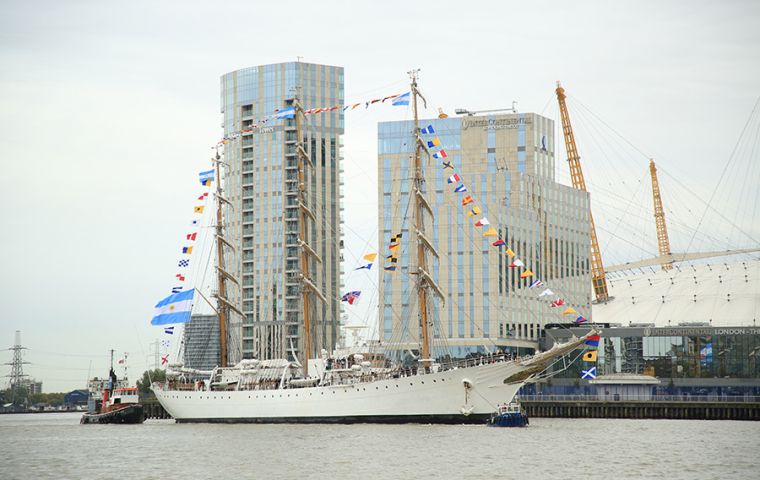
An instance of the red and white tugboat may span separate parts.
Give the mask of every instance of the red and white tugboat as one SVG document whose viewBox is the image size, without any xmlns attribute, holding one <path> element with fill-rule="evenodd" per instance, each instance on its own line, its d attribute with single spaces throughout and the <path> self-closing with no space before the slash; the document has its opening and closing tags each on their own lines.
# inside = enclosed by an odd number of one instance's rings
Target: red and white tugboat
<svg viewBox="0 0 760 480">
<path fill-rule="evenodd" d="M 139 402 L 139 393 L 137 387 L 129 387 L 126 376 L 119 381 L 113 368 L 113 350 L 112 352 L 111 368 L 107 379 L 94 378 L 89 383 L 90 398 L 88 404 L 88 412 L 84 414 L 79 424 L 105 424 L 109 423 L 122 424 L 139 424 L 144 422 L 143 406 Z"/>
</svg>

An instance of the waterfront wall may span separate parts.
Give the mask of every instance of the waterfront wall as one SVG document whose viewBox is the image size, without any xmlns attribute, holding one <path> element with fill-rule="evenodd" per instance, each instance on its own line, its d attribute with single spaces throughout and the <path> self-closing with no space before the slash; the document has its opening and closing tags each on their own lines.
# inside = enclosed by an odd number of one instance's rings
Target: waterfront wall
<svg viewBox="0 0 760 480">
<path fill-rule="evenodd" d="M 610 401 L 588 400 L 530 400 L 522 399 L 521 404 L 524 411 L 529 417 L 564 418 L 616 418 L 639 419 L 679 419 L 702 420 L 743 420 L 760 421 L 760 401 L 731 402 L 719 401 Z M 168 419 L 172 418 L 159 403 L 149 403 L 144 405 L 145 419 Z"/>
<path fill-rule="evenodd" d="M 170 419 L 172 418 L 160 404 L 161 403 L 156 402 L 156 403 L 143 403 L 144 411 L 144 419 Z"/>
<path fill-rule="evenodd" d="M 616 418 L 639 419 L 679 419 L 702 420 L 747 420 L 760 421 L 760 401 L 750 402 L 690 401 L 610 401 L 588 400 L 521 400 L 522 408 L 529 417 L 568 418 Z"/>
</svg>

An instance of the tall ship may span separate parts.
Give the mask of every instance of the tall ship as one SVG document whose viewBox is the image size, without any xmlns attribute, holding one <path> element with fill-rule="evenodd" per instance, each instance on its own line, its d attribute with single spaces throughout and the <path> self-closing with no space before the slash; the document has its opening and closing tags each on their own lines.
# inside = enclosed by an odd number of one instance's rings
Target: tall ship
<svg viewBox="0 0 760 480">
<path fill-rule="evenodd" d="M 294 153 L 293 175 L 295 179 L 292 204 L 297 206 L 297 237 L 294 242 L 299 252 L 298 273 L 292 277 L 297 283 L 302 309 L 300 318 L 303 337 L 296 354 L 279 358 L 247 358 L 228 365 L 230 316 L 243 314 L 228 292 L 228 283 L 240 283 L 225 267 L 226 252 L 234 247 L 225 239 L 223 205 L 226 201 L 220 180 L 216 182 L 216 222 L 215 229 L 216 285 L 214 308 L 219 330 L 219 359 L 217 367 L 208 370 L 192 368 L 181 362 L 168 363 L 166 382 L 154 382 L 151 387 L 157 399 L 169 414 L 179 422 L 326 423 L 485 423 L 500 406 L 512 402 L 519 389 L 566 355 L 574 355 L 599 333 L 593 329 L 584 337 L 571 337 L 566 343 L 556 344 L 549 350 L 522 357 L 499 351 L 476 357 L 457 360 L 434 354 L 434 308 L 445 296 L 433 277 L 432 263 L 439 253 L 425 232 L 435 213 L 425 194 L 424 168 L 431 158 L 440 158 L 428 148 L 418 116 L 418 102 L 421 97 L 414 70 L 407 99 L 413 112 L 414 128 L 409 134 L 414 145 L 410 176 L 411 180 L 409 259 L 410 288 L 418 305 L 416 322 L 419 327 L 419 346 L 402 361 L 361 351 L 316 349 L 313 337 L 314 305 L 326 299 L 312 279 L 312 265 L 321 261 L 317 252 L 308 242 L 316 219 L 310 204 L 309 170 L 315 168 L 304 144 L 303 126 L 305 111 L 297 94 L 282 108 L 293 121 L 295 131 L 285 148 Z M 187 321 L 196 292 L 211 304 L 198 290 L 188 290 L 168 297 L 158 304 L 152 324 L 159 325 Z M 214 159 L 217 180 L 225 163 L 218 153 Z"/>
</svg>

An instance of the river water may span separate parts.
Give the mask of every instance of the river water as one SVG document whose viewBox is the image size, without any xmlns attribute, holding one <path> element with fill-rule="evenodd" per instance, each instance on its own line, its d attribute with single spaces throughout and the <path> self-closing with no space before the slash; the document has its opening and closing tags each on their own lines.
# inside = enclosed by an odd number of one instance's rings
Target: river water
<svg viewBox="0 0 760 480">
<path fill-rule="evenodd" d="M 429 478 L 504 479 L 625 479 L 629 478 L 698 479 L 760 479 L 760 422 L 533 418 L 528 428 L 490 428 L 483 426 L 382 425 L 247 425 L 177 424 L 169 420 L 150 420 L 141 425 L 78 425 L 80 413 L 53 413 L 49 414 L 0 415 L 0 479 L 142 479 L 207 478 L 264 479 L 425 479 Z"/>
</svg>

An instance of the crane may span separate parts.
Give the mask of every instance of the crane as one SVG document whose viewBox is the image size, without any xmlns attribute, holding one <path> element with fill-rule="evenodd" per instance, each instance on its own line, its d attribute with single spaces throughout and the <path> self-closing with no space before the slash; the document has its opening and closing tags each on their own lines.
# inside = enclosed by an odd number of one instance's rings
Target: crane
<svg viewBox="0 0 760 480">
<path fill-rule="evenodd" d="M 667 229 L 657 175 L 657 170 L 654 162 L 651 158 L 649 166 L 651 177 L 653 197 L 654 213 L 656 224 L 659 254 L 662 257 L 669 257 L 671 253 Z M 665 262 L 661 263 L 663 271 L 672 270 L 672 262 Z"/>
<path fill-rule="evenodd" d="M 565 100 L 565 91 L 558 80 L 556 91 L 558 100 L 565 143 L 572 182 L 574 188 L 588 192 L 580 164 L 580 157 L 578 153 L 568 111 Z M 608 288 L 592 214 L 589 210 L 591 246 L 591 268 L 592 284 L 597 303 L 606 302 L 609 298 Z"/>
</svg>

